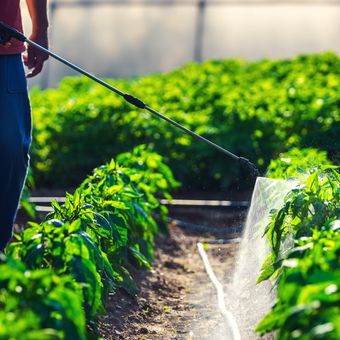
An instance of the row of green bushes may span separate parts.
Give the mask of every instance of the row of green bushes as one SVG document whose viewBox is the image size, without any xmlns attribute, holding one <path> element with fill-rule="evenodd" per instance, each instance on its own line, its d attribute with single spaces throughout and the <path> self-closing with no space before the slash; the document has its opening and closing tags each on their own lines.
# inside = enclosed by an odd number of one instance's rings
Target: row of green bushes
<svg viewBox="0 0 340 340">
<path fill-rule="evenodd" d="M 0 339 L 86 339 L 89 333 L 95 334 L 96 329 L 95 324 L 96 315 L 104 311 L 104 304 L 109 292 L 114 293 L 118 289 L 124 289 L 128 294 L 135 295 L 137 287 L 125 266 L 129 263 L 141 267 L 151 268 L 153 256 L 154 237 L 160 225 L 164 227 L 167 221 L 167 209 L 160 205 L 158 198 L 163 197 L 169 198 L 169 191 L 178 185 L 168 167 L 164 164 L 161 156 L 151 152 L 144 146 L 139 146 L 131 153 L 121 154 L 116 160 L 98 168 L 80 185 L 73 195 L 67 194 L 65 205 L 52 204 L 53 210 L 42 223 L 30 223 L 28 227 L 16 236 L 17 240 L 9 245 L 0 260 Z"/>
<path fill-rule="evenodd" d="M 246 157 L 257 164 L 263 172 L 271 160 L 277 158 L 279 154 L 292 148 L 317 147 L 326 151 L 329 157 L 336 163 L 339 159 L 340 111 L 340 58 L 331 52 L 319 54 L 299 56 L 294 59 L 274 61 L 266 60 L 252 63 L 241 60 L 209 61 L 201 64 L 192 63 L 170 73 L 153 75 L 130 80 L 108 81 L 115 86 L 144 100 L 147 104 L 238 155 Z M 72 187 L 94 167 L 107 161 L 117 154 L 131 149 L 140 143 L 152 145 L 155 151 L 163 155 L 177 178 L 192 189 L 220 189 L 243 183 L 244 174 L 236 162 L 201 142 L 196 141 L 158 118 L 134 108 L 106 89 L 88 79 L 82 77 L 63 79 L 58 88 L 41 91 L 35 88 L 31 93 L 34 118 L 34 141 L 32 150 L 34 174 L 38 186 Z"/>
<path fill-rule="evenodd" d="M 269 168 L 269 176 L 273 178 L 282 178 L 299 177 L 302 184 L 289 192 L 285 198 L 284 204 L 281 209 L 272 212 L 272 219 L 265 229 L 265 234 L 271 248 L 271 252 L 263 265 L 258 282 L 270 279 L 277 289 L 277 300 L 270 313 L 266 315 L 257 327 L 257 331 L 262 334 L 275 331 L 278 339 L 340 339 L 340 333 L 340 176 L 336 167 L 330 165 L 324 153 L 313 150 L 300 150 L 294 149 L 272 162 Z M 309 174 L 306 178 L 306 169 L 309 169 Z M 318 167 L 314 165 L 323 165 Z"/>
<path fill-rule="evenodd" d="M 161 156 L 151 152 L 144 146 L 140 146 L 131 153 L 122 154 L 108 164 L 98 168 L 80 186 L 73 195 L 68 195 L 64 206 L 53 203 L 54 210 L 42 224 L 31 223 L 7 249 L 7 257 L 0 258 L 0 339 L 54 339 L 58 338 L 85 339 L 89 332 L 95 332 L 95 316 L 102 311 L 107 294 L 121 288 L 133 295 L 137 289 L 126 267 L 128 262 L 149 268 L 153 257 L 154 236 L 159 226 L 166 222 L 167 210 L 157 202 L 156 194 L 170 199 L 168 191 L 178 185 L 168 167 L 164 164 Z M 267 231 L 273 251 L 263 268 L 260 280 L 277 277 L 278 285 L 278 301 L 272 311 L 258 326 L 258 331 L 262 333 L 278 329 L 280 338 L 300 337 L 305 334 L 309 340 L 315 335 L 332 339 L 339 335 L 338 323 L 339 311 L 339 221 L 339 175 L 333 170 L 329 173 L 313 172 L 305 184 L 291 193 L 282 209 L 274 215 Z M 268 171 L 271 177 L 299 176 L 310 166 L 330 164 L 325 154 L 314 149 L 293 149 L 271 162 Z M 297 243 L 287 256 L 280 250 L 285 237 L 293 233 Z M 159 220 L 157 225 L 151 213 L 157 213 Z"/>
</svg>

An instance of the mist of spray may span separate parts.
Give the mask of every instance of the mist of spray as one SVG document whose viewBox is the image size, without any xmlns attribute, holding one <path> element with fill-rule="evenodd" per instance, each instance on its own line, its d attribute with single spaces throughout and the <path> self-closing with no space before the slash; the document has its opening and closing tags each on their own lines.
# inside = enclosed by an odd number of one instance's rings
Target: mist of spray
<svg viewBox="0 0 340 340">
<path fill-rule="evenodd" d="M 254 330 L 259 322 L 275 302 L 275 292 L 269 282 L 256 283 L 263 262 L 269 253 L 269 247 L 262 235 L 265 227 L 270 220 L 270 211 L 273 209 L 278 209 L 282 206 L 284 198 L 287 192 L 298 184 L 294 181 L 275 180 L 259 177 L 256 182 L 246 222 L 244 229 L 236 266 L 232 283 L 227 285 L 226 296 L 226 304 L 230 308 L 236 319 L 241 332 L 241 339 L 256 339 L 257 336 Z"/>
</svg>

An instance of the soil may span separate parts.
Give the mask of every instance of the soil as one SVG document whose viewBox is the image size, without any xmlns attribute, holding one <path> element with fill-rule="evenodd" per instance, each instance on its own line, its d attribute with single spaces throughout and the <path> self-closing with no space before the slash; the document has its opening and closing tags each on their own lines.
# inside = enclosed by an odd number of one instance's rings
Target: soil
<svg viewBox="0 0 340 340">
<path fill-rule="evenodd" d="M 215 290 L 204 269 L 202 261 L 197 250 L 196 243 L 214 240 L 214 236 L 186 230 L 178 228 L 174 223 L 169 226 L 169 234 L 158 237 L 156 241 L 157 246 L 155 259 L 152 271 L 141 271 L 132 273 L 140 290 L 135 299 L 121 292 L 109 297 L 107 305 L 107 315 L 100 317 L 99 328 L 100 335 L 105 339 L 193 339 L 226 339 L 227 332 L 224 321 L 218 310 Z M 226 244 L 210 244 L 206 247 L 210 262 L 219 279 L 231 277 L 238 247 L 238 242 L 231 241 Z"/>
</svg>

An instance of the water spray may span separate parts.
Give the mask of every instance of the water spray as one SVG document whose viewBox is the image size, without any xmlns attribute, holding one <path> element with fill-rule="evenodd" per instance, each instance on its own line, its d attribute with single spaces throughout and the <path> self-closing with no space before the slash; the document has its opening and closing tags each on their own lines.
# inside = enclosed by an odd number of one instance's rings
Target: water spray
<svg viewBox="0 0 340 340">
<path fill-rule="evenodd" d="M 237 161 L 255 177 L 259 177 L 259 172 L 255 165 L 246 158 L 238 156 L 231 152 L 225 149 L 204 137 L 196 133 L 157 111 L 150 107 L 141 100 L 127 93 L 122 92 L 117 88 L 112 86 L 104 81 L 65 59 L 31 40 L 20 32 L 0 21 L 0 44 L 4 44 L 8 42 L 13 38 L 22 42 L 24 42 L 36 48 L 57 60 L 80 73 L 119 95 L 132 105 L 140 109 L 145 110 L 162 119 L 174 126 L 180 129 L 189 135 L 207 144 Z"/>
</svg>

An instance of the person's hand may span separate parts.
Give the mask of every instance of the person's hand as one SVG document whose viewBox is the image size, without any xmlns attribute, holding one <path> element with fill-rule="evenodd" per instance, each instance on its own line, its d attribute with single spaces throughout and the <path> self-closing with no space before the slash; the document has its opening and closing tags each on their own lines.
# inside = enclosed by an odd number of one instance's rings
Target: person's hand
<svg viewBox="0 0 340 340">
<path fill-rule="evenodd" d="M 3 46 L 1 47 L 7 48 L 11 47 L 11 43 L 8 41 L 0 45 Z"/>
<path fill-rule="evenodd" d="M 31 78 L 35 76 L 40 73 L 43 67 L 44 63 L 48 58 L 47 54 L 28 44 L 26 52 L 23 57 L 24 63 L 28 68 L 29 72 L 26 76 L 27 78 Z M 31 40 L 44 47 L 48 49 L 48 37 L 47 32 L 43 32 L 35 34 L 34 33 L 30 36 L 30 40 Z"/>
</svg>

